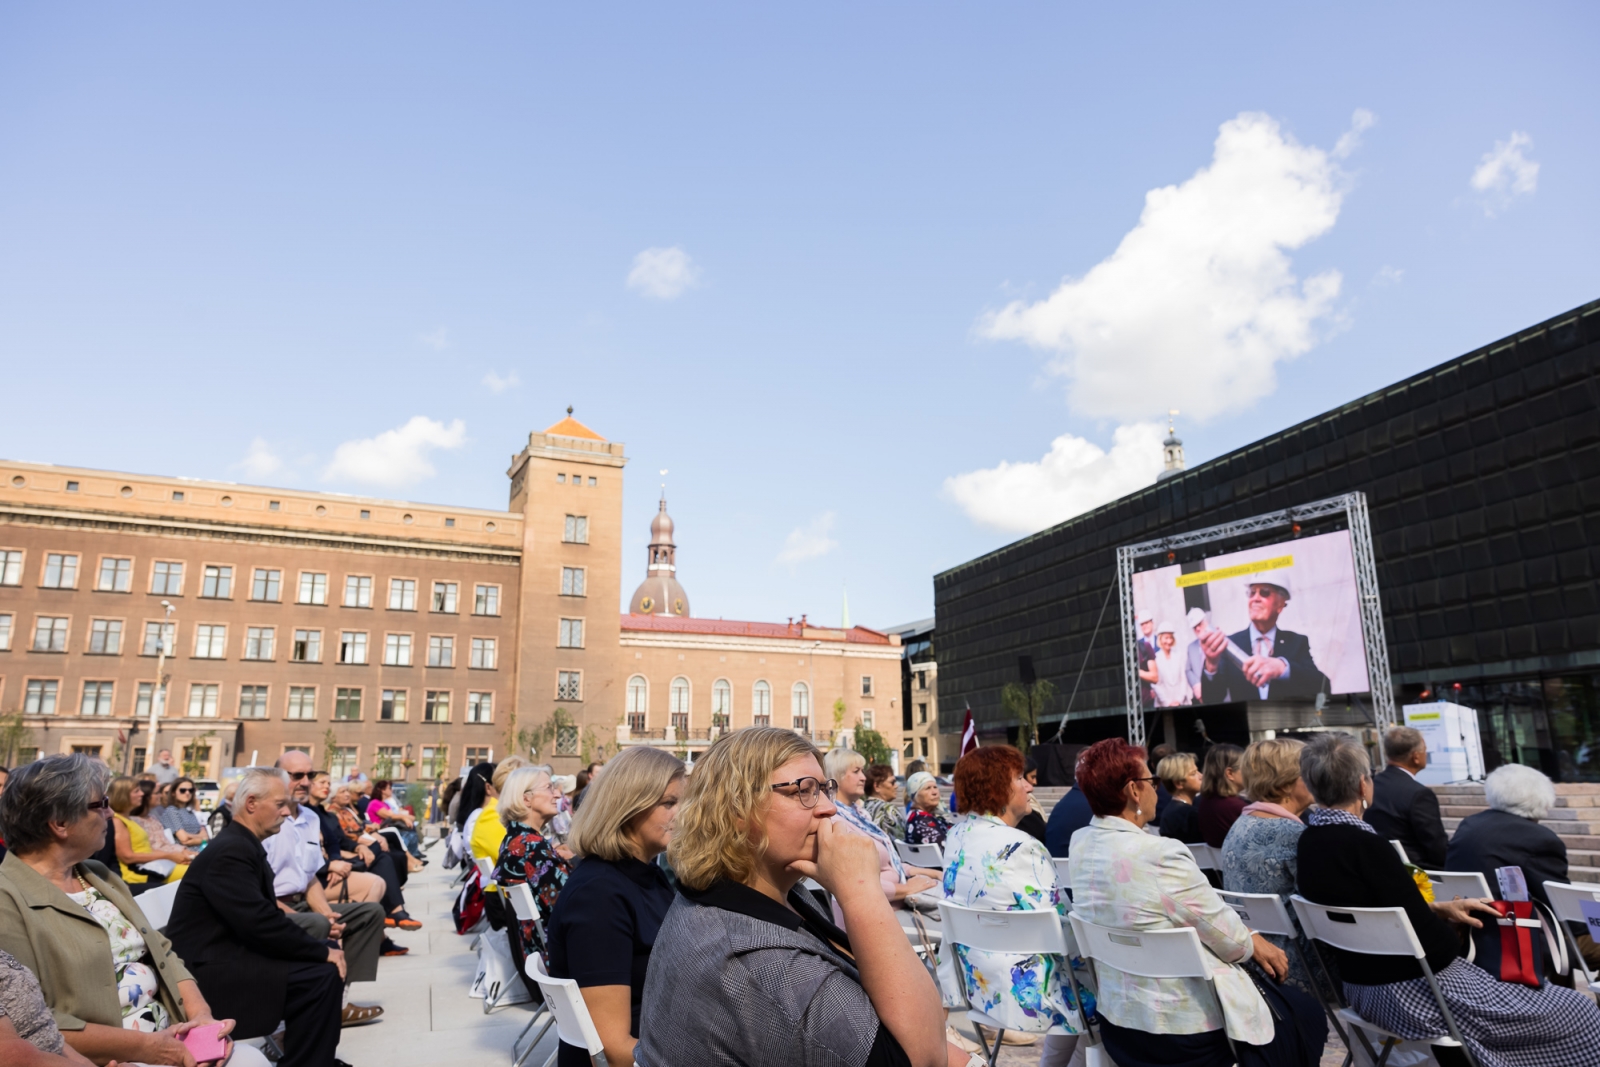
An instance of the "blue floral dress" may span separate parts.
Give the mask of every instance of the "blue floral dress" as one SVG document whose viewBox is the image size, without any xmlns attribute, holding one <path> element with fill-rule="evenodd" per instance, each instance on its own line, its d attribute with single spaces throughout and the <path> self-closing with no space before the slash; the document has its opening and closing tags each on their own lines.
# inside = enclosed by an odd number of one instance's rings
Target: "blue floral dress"
<svg viewBox="0 0 1600 1067">
<path fill-rule="evenodd" d="M 969 814 L 958 817 L 945 842 L 944 898 L 960 906 L 998 911 L 1055 909 L 1064 916 L 1070 908 L 1064 894 L 1057 890 L 1049 853 L 1036 839 L 991 815 Z M 1026 955 L 973 950 L 959 945 L 954 946 L 971 1006 L 997 1019 L 1006 1029 L 1039 1033 L 1058 1027 L 1070 1033 L 1079 1033 L 1079 1018 L 1067 967 L 1072 964 L 1081 987 L 1088 973 L 1081 959 L 1068 960 L 1054 955 Z M 1088 1011 L 1093 1012 L 1092 996 L 1085 990 Z"/>
</svg>

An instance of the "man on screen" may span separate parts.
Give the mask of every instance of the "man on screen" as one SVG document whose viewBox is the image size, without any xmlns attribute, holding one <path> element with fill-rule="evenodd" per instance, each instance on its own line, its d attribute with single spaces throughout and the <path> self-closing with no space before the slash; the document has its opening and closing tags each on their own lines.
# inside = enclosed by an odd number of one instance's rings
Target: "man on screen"
<svg viewBox="0 0 1600 1067">
<path fill-rule="evenodd" d="M 1153 668 L 1156 651 L 1153 617 L 1147 612 L 1139 614 L 1138 623 L 1141 635 L 1136 646 L 1137 669 L 1140 673 L 1140 693 L 1141 707 L 1148 710 L 1155 707 L 1153 689 L 1149 681 L 1145 680 L 1144 673 Z"/>
<path fill-rule="evenodd" d="M 1206 612 L 1197 606 L 1189 610 L 1186 617 L 1186 624 L 1191 630 L 1196 639 L 1187 646 L 1186 658 L 1185 681 L 1192 691 L 1194 703 L 1201 703 L 1204 699 L 1202 688 L 1205 665 L 1204 639 L 1211 630 Z"/>
<path fill-rule="evenodd" d="M 1204 655 L 1202 686 L 1203 703 L 1212 704 L 1237 700 L 1311 698 L 1326 687 L 1327 681 L 1313 660 L 1307 636 L 1278 628 L 1278 620 L 1291 599 L 1289 579 L 1284 571 L 1270 571 L 1247 586 L 1247 614 L 1251 625 L 1230 636 L 1213 629 L 1199 638 Z M 1230 643 L 1245 654 L 1242 662 L 1229 647 Z"/>
</svg>

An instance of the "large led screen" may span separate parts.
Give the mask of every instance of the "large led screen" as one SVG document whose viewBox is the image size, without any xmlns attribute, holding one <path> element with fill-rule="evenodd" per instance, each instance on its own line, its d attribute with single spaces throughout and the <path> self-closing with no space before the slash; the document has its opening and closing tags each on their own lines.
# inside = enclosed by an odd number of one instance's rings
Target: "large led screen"
<svg viewBox="0 0 1600 1067">
<path fill-rule="evenodd" d="M 1145 709 L 1238 701 L 1313 699 L 1319 694 L 1367 693 L 1369 686 L 1349 531 L 1338 531 L 1212 556 L 1196 562 L 1136 572 L 1132 575 L 1141 704 Z"/>
</svg>

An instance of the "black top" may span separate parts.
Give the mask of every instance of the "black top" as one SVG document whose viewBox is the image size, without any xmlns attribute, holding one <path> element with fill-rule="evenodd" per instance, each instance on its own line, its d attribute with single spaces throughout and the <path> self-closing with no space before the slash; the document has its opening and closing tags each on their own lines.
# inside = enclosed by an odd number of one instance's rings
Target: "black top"
<svg viewBox="0 0 1600 1067">
<path fill-rule="evenodd" d="M 1032 836 L 1042 844 L 1046 844 L 1047 836 L 1047 824 L 1043 816 L 1036 812 L 1031 810 L 1020 819 L 1016 828 Z"/>
<path fill-rule="evenodd" d="M 650 954 L 662 922 L 675 896 L 665 872 L 659 866 L 629 857 L 616 862 L 588 856 L 579 864 L 556 900 L 548 931 L 551 976 L 574 979 L 579 987 L 627 985 L 631 988 L 631 1036 L 639 1036 L 639 1014 Z M 589 1067 L 587 1052 L 562 1043 L 560 1067 L 573 1063 Z"/>
<path fill-rule="evenodd" d="M 793 930 L 804 929 L 834 950 L 853 967 L 855 963 L 846 933 L 821 914 L 802 891 L 792 888 L 788 897 L 790 908 L 786 908 L 751 887 L 721 878 L 705 890 L 697 891 L 680 884 L 678 891 L 692 903 L 718 908 Z M 880 1020 L 872 1048 L 862 1067 L 911 1067 L 909 1057 Z"/>
<path fill-rule="evenodd" d="M 1442 823 L 1439 800 L 1433 790 L 1418 782 L 1405 770 L 1392 765 L 1373 777 L 1373 801 L 1365 816 L 1367 822 L 1385 839 L 1399 840 L 1413 863 L 1427 870 L 1442 870 L 1446 861 L 1448 838 Z"/>
<path fill-rule="evenodd" d="M 1074 787 L 1056 804 L 1047 823 L 1046 846 L 1053 858 L 1067 858 L 1072 833 L 1081 828 L 1088 826 L 1094 815 L 1085 796 L 1080 789 Z"/>
<path fill-rule="evenodd" d="M 1466 817 L 1457 828 L 1449 843 L 1444 870 L 1465 872 L 1476 871 L 1482 872 L 1493 895 L 1499 897 L 1496 867 L 1517 866 L 1523 870 L 1531 896 L 1548 907 L 1549 901 L 1544 885 L 1545 881 L 1568 882 L 1568 858 L 1566 846 L 1554 831 L 1522 816 L 1491 809 Z"/>
<path fill-rule="evenodd" d="M 1191 803 L 1174 798 L 1159 819 L 1159 828 L 1161 836 L 1175 839 L 1187 844 L 1201 843 L 1203 839 L 1201 833 L 1198 809 Z"/>
<path fill-rule="evenodd" d="M 1298 886 L 1300 894 L 1316 904 L 1355 907 L 1403 907 L 1435 973 L 1443 969 L 1460 955 L 1461 943 L 1453 927 L 1431 911 L 1388 839 L 1353 825 L 1310 826 L 1300 836 L 1298 846 Z M 1422 969 L 1410 956 L 1373 956 L 1334 950 L 1343 981 L 1364 985 L 1383 985 L 1422 977 Z"/>
</svg>

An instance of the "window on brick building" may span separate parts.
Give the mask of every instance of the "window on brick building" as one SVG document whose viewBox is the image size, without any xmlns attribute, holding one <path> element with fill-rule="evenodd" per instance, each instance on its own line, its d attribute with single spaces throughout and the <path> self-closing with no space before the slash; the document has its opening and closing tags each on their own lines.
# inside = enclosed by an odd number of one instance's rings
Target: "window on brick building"
<svg viewBox="0 0 1600 1067">
<path fill-rule="evenodd" d="M 152 576 L 151 593 L 157 595 L 181 595 L 182 589 L 184 564 L 180 562 L 155 562 L 152 567 Z"/>
<path fill-rule="evenodd" d="M 280 600 L 281 570 L 258 568 L 254 570 L 252 585 L 252 599 L 258 601 L 276 602 Z"/>
<path fill-rule="evenodd" d="M 100 591 L 129 592 L 131 587 L 132 560 L 127 558 L 104 558 L 101 562 L 97 587 Z"/>
<path fill-rule="evenodd" d="M 231 598 L 231 588 L 233 568 L 229 566 L 207 565 L 203 570 L 201 597 L 223 599 Z"/>
<path fill-rule="evenodd" d="M 66 554 L 52 553 L 47 555 L 43 585 L 47 588 L 58 588 L 71 589 L 76 587 L 79 556 L 75 554 Z"/>
<path fill-rule="evenodd" d="M 107 655 L 120 655 L 123 624 L 121 620 L 101 619 L 93 619 L 91 623 L 89 650 L 90 654 Z"/>
</svg>

